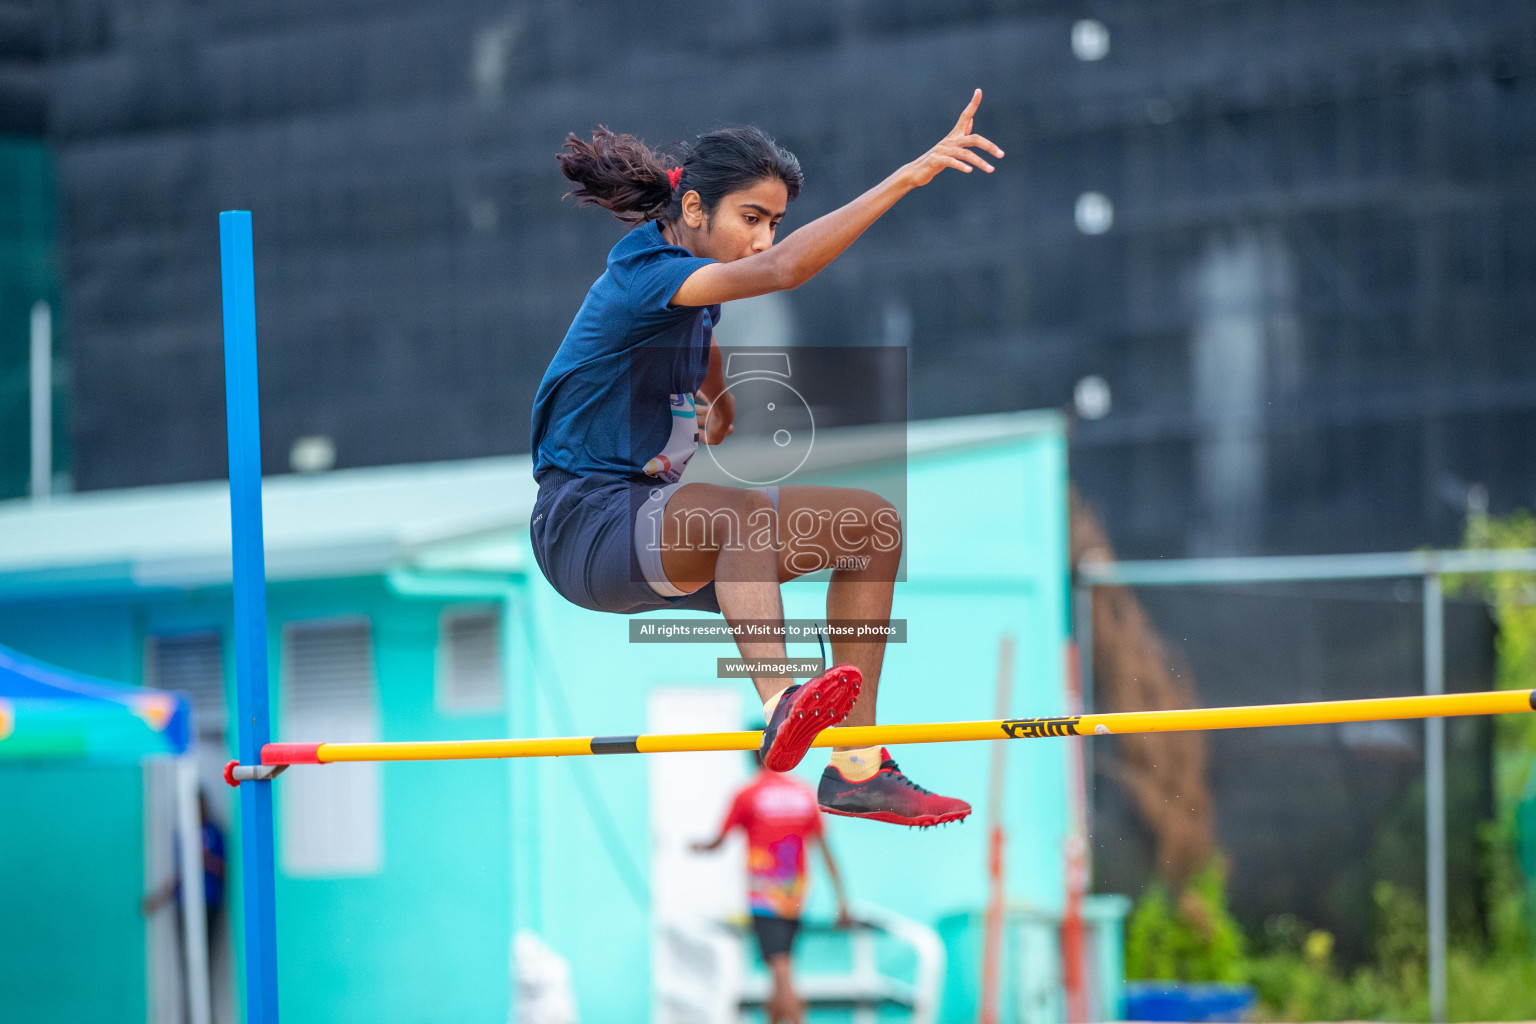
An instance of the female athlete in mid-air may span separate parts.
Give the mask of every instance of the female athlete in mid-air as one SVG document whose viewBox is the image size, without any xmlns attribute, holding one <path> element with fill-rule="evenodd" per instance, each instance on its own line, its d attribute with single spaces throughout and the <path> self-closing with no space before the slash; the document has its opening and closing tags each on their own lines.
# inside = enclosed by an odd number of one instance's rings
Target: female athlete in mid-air
<svg viewBox="0 0 1536 1024">
<path fill-rule="evenodd" d="M 615 245 L 539 385 L 532 416 L 533 462 L 539 489 L 531 526 L 534 551 L 544 575 L 562 596 L 587 608 L 627 614 L 669 608 L 720 612 L 731 624 L 782 622 L 781 582 L 835 565 L 827 595 L 828 620 L 887 622 L 901 553 L 899 521 L 884 498 L 855 489 L 789 485 L 748 490 L 679 480 L 698 443 L 718 445 L 733 431 L 734 401 L 712 333 L 724 302 L 797 288 L 825 268 L 907 192 L 927 184 L 946 168 L 994 170 L 978 150 L 1000 159 L 1003 150 L 971 130 L 982 93 L 977 89 L 952 130 L 932 148 L 850 203 L 775 241 L 775 231 L 804 181 L 798 160 L 756 127 L 731 127 L 699 135 L 679 165 L 634 138 L 599 128 L 589 143 L 570 135 L 558 160 L 580 203 L 599 205 L 635 227 Z M 800 686 L 774 675 L 755 678 L 767 722 L 761 752 L 766 767 L 783 772 L 796 766 L 823 727 L 873 724 L 885 639 L 857 642 L 833 637 L 835 668 Z M 960 820 L 971 812 L 968 803 L 931 793 L 907 779 L 882 748 L 837 748 L 817 796 L 823 811 L 916 826 Z M 745 659 L 784 658 L 784 640 L 736 635 Z"/>
</svg>

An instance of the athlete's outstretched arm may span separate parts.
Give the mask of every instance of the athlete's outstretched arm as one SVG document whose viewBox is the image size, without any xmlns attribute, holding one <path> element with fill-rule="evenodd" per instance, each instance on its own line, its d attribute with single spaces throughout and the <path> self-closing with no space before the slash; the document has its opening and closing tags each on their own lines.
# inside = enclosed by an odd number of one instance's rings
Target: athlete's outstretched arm
<svg viewBox="0 0 1536 1024">
<path fill-rule="evenodd" d="M 983 94 L 978 88 L 951 131 L 935 146 L 856 199 L 791 233 L 780 243 L 760 253 L 727 263 L 716 263 L 701 268 L 686 279 L 672 298 L 672 305 L 698 307 L 799 287 L 828 265 L 906 193 L 928 183 L 945 168 L 954 168 L 969 174 L 974 166 L 991 173 L 995 167 L 973 150 L 980 149 L 1000 159 L 1004 152 L 988 139 L 972 132 L 974 118 Z"/>
</svg>

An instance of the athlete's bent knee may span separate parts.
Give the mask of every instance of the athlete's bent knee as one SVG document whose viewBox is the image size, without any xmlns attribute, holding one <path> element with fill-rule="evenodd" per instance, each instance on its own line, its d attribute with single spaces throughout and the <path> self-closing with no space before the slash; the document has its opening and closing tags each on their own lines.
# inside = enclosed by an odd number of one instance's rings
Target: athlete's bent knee
<svg viewBox="0 0 1536 1024">
<path fill-rule="evenodd" d="M 882 498 L 873 518 L 872 542 L 877 549 L 899 556 L 904 545 L 904 526 L 899 512 L 892 503 Z"/>
</svg>

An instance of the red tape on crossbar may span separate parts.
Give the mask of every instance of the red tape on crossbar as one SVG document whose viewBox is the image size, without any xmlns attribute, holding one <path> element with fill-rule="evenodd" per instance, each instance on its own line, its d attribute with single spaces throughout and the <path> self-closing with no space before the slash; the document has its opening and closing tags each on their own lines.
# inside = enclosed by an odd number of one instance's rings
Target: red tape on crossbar
<svg viewBox="0 0 1536 1024">
<path fill-rule="evenodd" d="M 262 763 L 269 765 L 320 764 L 318 756 L 319 743 L 269 743 L 262 748 Z"/>
</svg>

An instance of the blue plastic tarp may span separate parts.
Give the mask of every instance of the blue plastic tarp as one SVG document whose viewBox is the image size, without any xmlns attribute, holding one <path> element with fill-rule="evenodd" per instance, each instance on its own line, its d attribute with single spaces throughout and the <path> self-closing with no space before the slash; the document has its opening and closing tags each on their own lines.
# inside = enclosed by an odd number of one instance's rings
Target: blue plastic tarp
<svg viewBox="0 0 1536 1024">
<path fill-rule="evenodd" d="M 69 672 L 0 647 L 0 761 L 74 759 L 113 762 L 135 762 L 151 756 L 184 754 L 190 744 L 191 716 L 187 698 L 179 694 L 144 688 L 125 686 Z"/>
</svg>

